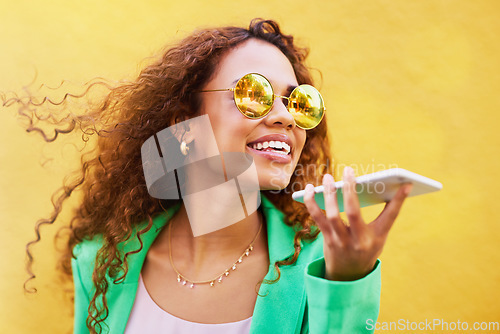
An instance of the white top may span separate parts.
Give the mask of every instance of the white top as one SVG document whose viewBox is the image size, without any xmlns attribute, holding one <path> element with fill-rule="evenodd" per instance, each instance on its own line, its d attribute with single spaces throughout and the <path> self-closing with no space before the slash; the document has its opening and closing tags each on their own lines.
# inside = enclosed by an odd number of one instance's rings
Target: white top
<svg viewBox="0 0 500 334">
<path fill-rule="evenodd" d="M 236 333 L 249 334 L 252 317 L 244 320 L 235 322 L 218 324 L 206 324 L 193 322 L 181 319 L 168 313 L 157 305 L 153 300 L 146 289 L 141 275 L 140 274 L 138 289 L 132 310 L 124 334 L 174 333 L 179 334 L 232 334 Z"/>
</svg>

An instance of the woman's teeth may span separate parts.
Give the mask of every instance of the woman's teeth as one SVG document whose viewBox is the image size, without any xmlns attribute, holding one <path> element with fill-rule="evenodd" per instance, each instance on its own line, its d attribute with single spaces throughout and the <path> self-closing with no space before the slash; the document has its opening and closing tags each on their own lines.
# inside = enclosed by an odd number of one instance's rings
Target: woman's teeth
<svg viewBox="0 0 500 334">
<path fill-rule="evenodd" d="M 248 145 L 254 149 L 262 151 L 266 150 L 269 151 L 273 151 L 287 155 L 290 153 L 290 147 L 287 143 L 280 141 L 263 141 L 265 142 L 261 142 Z"/>
</svg>

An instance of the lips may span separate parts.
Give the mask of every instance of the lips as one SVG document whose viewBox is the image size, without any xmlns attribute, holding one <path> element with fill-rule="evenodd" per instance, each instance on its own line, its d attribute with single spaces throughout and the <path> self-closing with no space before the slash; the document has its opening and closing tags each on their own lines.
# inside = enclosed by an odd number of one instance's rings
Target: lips
<svg viewBox="0 0 500 334">
<path fill-rule="evenodd" d="M 284 155 L 289 155 L 291 151 L 292 145 L 290 138 L 288 136 L 281 134 L 273 134 L 269 135 L 263 136 L 256 140 L 251 142 L 246 145 L 255 150 L 263 152 L 272 152 Z"/>
<path fill-rule="evenodd" d="M 278 141 L 263 141 L 265 142 L 260 142 L 252 144 L 252 148 L 256 150 L 263 151 L 271 151 L 271 150 L 288 155 L 290 152 L 290 147 L 286 142 Z"/>
<path fill-rule="evenodd" d="M 271 134 L 269 135 L 263 136 L 247 144 L 247 147 L 254 152 L 265 158 L 281 163 L 287 163 L 291 162 L 291 155 L 292 143 L 289 137 L 283 134 Z"/>
</svg>

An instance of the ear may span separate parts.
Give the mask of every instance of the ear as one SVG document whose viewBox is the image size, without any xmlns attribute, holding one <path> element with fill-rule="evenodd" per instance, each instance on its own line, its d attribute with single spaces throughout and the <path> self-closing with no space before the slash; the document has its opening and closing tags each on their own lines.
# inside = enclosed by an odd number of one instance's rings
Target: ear
<svg viewBox="0 0 500 334">
<path fill-rule="evenodd" d="M 188 145 L 194 140 L 194 131 L 191 130 L 189 124 L 183 123 L 181 123 L 173 129 L 172 134 L 175 136 L 179 143 L 183 141 Z"/>
<path fill-rule="evenodd" d="M 169 137 L 172 142 L 169 144 L 172 149 L 176 146 L 180 148 L 182 142 L 184 141 L 186 145 L 188 145 L 190 152 L 188 156 L 190 161 L 193 162 L 211 157 L 220 155 L 213 131 L 208 115 L 201 115 L 196 117 L 191 118 L 186 121 L 181 122 L 161 131 L 166 131 L 165 135 Z"/>
</svg>

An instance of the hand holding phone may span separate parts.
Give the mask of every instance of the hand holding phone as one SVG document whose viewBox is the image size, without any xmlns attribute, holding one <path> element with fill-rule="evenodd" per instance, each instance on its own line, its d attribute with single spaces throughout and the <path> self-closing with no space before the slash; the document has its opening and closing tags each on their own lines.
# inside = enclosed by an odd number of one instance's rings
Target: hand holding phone
<svg viewBox="0 0 500 334">
<path fill-rule="evenodd" d="M 311 217 L 322 232 L 324 253 L 325 271 L 324 278 L 337 281 L 352 281 L 360 279 L 368 275 L 377 268 L 378 258 L 387 239 L 388 234 L 394 223 L 407 196 L 411 194 L 415 195 L 437 190 L 441 188 L 441 184 L 437 182 L 407 171 L 398 169 L 375 173 L 370 176 L 355 178 L 353 169 L 347 166 L 344 170 L 343 183 L 335 183 L 331 175 L 326 174 L 323 179 L 323 186 L 314 188 L 311 184 L 307 185 L 304 191 L 295 195 L 295 199 L 303 201 Z M 365 222 L 361 214 L 360 208 L 362 204 L 357 193 L 361 190 L 364 206 L 389 201 L 376 219 L 371 222 Z M 385 185 L 376 191 L 369 191 L 369 187 L 365 186 L 364 190 L 359 188 L 357 183 L 375 186 L 376 181 Z M 348 222 L 344 222 L 339 214 L 341 210 L 346 212 Z M 338 194 L 342 196 L 342 200 L 337 199 Z M 325 213 L 320 209 L 319 205 L 323 206 Z M 341 208 L 338 203 L 342 204 Z"/>
<path fill-rule="evenodd" d="M 434 192 L 442 189 L 442 183 L 401 168 L 394 168 L 360 176 L 356 178 L 356 191 L 359 199 L 360 207 L 364 207 L 389 201 L 393 198 L 401 184 L 408 183 L 412 183 L 413 187 L 411 192 L 408 197 Z M 343 188 L 344 181 L 339 181 L 335 183 L 338 206 L 341 213 L 344 211 Z M 321 185 L 314 188 L 315 192 L 315 200 L 320 208 L 325 209 L 324 196 L 324 187 Z M 305 190 L 301 190 L 293 193 L 292 198 L 297 201 L 303 203 L 303 199 Z"/>
</svg>

